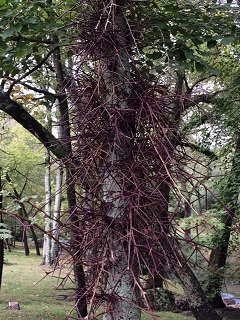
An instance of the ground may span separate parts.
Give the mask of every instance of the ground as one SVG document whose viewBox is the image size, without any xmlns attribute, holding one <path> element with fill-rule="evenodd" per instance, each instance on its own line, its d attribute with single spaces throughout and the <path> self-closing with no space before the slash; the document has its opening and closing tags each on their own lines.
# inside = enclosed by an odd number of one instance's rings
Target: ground
<svg viewBox="0 0 240 320">
<path fill-rule="evenodd" d="M 71 300 L 59 300 L 59 295 L 63 294 L 63 291 L 56 290 L 60 282 L 58 280 L 58 273 L 54 273 L 53 277 L 49 276 L 46 277 L 46 272 L 51 271 L 41 266 L 41 257 L 37 257 L 33 248 L 29 257 L 25 257 L 23 248 L 18 243 L 18 247 L 11 252 L 5 254 L 5 263 L 4 268 L 3 281 L 0 298 L 0 318 L 6 320 L 14 320 L 18 319 L 25 320 L 67 320 L 74 319 L 74 313 L 71 313 L 73 301 Z M 161 317 L 162 320 L 192 320 L 195 318 L 170 312 L 160 312 L 156 314 Z M 18 302 L 20 306 L 20 310 L 8 310 L 8 302 Z M 149 315 L 143 314 L 141 320 L 148 320 L 152 319 Z M 70 289 L 72 285 L 70 281 L 68 286 Z"/>
</svg>

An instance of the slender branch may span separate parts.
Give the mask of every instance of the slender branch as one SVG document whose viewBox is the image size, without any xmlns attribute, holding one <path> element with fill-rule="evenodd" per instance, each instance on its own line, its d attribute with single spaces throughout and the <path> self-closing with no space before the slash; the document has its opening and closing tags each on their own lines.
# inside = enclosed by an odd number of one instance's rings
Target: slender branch
<svg viewBox="0 0 240 320">
<path fill-rule="evenodd" d="M 31 74 L 35 71 L 39 69 L 52 54 L 56 49 L 58 47 L 55 47 L 51 49 L 37 65 L 28 71 L 20 77 L 12 82 L 8 89 L 7 94 L 10 94 L 15 84 L 19 83 L 22 79 L 26 78 L 27 76 Z"/>
<path fill-rule="evenodd" d="M 201 102 L 204 103 L 213 103 L 215 98 L 217 94 L 224 92 L 226 90 L 219 90 L 210 94 L 206 93 L 208 94 L 192 95 L 194 96 L 188 95 L 187 95 L 183 98 L 184 104 L 184 108 L 185 110 L 190 107 L 195 105 Z"/>
<path fill-rule="evenodd" d="M 43 89 L 37 88 L 26 83 L 21 81 L 18 82 L 18 83 L 30 90 L 31 90 L 37 93 L 41 93 L 49 96 L 55 97 L 59 96 L 58 95 L 47 90 Z M 12 81 L 16 81 L 17 80 L 13 78 L 8 76 L 9 75 L 4 75 L 4 79 L 5 78 Z"/>
<path fill-rule="evenodd" d="M 191 87 L 187 86 L 188 88 L 187 93 L 190 94 L 193 90 L 195 86 L 196 86 L 203 81 L 208 79 L 212 77 L 216 77 L 216 76 L 215 74 L 211 74 L 211 75 L 206 76 L 199 79 L 195 81 Z"/>
<path fill-rule="evenodd" d="M 180 145 L 186 147 L 187 147 L 193 150 L 197 151 L 202 154 L 208 157 L 213 160 L 215 160 L 217 159 L 217 155 L 212 151 L 208 148 L 203 147 L 198 145 L 198 144 L 187 142 L 180 142 Z"/>
<path fill-rule="evenodd" d="M 51 39 L 48 40 L 46 39 L 43 40 L 43 39 L 32 38 L 24 37 L 20 34 L 18 36 L 14 36 L 10 38 L 10 40 L 20 42 L 18 41 L 24 40 L 35 43 L 51 44 L 54 44 L 54 41 Z"/>
</svg>

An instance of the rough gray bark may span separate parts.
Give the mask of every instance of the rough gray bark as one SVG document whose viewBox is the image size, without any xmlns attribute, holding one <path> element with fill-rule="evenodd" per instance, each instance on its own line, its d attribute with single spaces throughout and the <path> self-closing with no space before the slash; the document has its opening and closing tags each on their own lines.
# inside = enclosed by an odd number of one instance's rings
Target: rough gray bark
<svg viewBox="0 0 240 320">
<path fill-rule="evenodd" d="M 125 31 L 126 23 L 124 13 L 126 1 L 114 1 L 113 9 L 109 13 L 109 17 L 111 17 L 119 44 L 118 45 L 118 54 L 115 47 L 107 48 L 106 57 L 100 61 L 105 68 L 103 78 L 107 89 L 106 98 L 108 112 L 114 114 L 114 110 L 118 110 L 119 114 L 119 119 L 112 117 L 109 118 L 110 127 L 118 126 L 116 131 L 111 132 L 112 138 L 106 151 L 107 157 L 103 169 L 104 174 L 103 191 L 103 201 L 109 209 L 107 214 L 113 225 L 109 231 L 108 243 L 109 253 L 111 256 L 111 264 L 108 270 L 108 276 L 105 291 L 106 295 L 113 299 L 110 305 L 109 311 L 103 315 L 103 320 L 108 320 L 112 319 L 119 320 L 132 320 L 140 318 L 140 309 L 136 307 L 137 293 L 134 283 L 131 271 L 128 266 L 128 262 L 126 249 L 122 240 L 122 233 L 116 230 L 123 228 L 127 222 L 118 225 L 118 221 L 125 220 L 127 215 L 125 214 L 129 207 L 123 197 L 124 190 L 127 186 L 123 186 L 123 181 L 121 180 L 123 167 L 126 160 L 131 160 L 131 151 L 133 147 L 133 138 L 135 131 L 131 115 L 127 118 L 124 112 L 129 106 L 129 100 L 132 95 L 130 83 L 131 80 L 129 56 L 127 52 L 127 43 Z"/>
</svg>

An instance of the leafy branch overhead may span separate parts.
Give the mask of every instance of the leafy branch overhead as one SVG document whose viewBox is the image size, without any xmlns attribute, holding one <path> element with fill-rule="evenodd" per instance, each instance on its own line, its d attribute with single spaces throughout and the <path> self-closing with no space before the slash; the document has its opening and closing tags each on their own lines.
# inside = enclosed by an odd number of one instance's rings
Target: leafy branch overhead
<svg viewBox="0 0 240 320">
<path fill-rule="evenodd" d="M 146 55 L 148 65 L 160 73 L 164 71 L 167 66 L 179 70 L 183 68 L 188 70 L 201 72 L 205 71 L 218 75 L 218 70 L 211 67 L 208 61 L 211 56 L 213 56 L 219 46 L 231 43 L 237 43 L 238 39 L 236 21 L 237 11 L 235 16 L 229 6 L 216 5 L 216 1 L 202 1 L 197 4 L 190 1 L 186 2 L 178 1 L 180 2 L 172 1 L 153 1 L 150 5 L 143 3 L 144 10 L 139 7 L 139 15 L 142 14 L 144 21 L 149 26 L 146 30 L 145 38 L 147 42 L 141 51 Z M 147 17 L 151 16 L 151 20 Z"/>
</svg>

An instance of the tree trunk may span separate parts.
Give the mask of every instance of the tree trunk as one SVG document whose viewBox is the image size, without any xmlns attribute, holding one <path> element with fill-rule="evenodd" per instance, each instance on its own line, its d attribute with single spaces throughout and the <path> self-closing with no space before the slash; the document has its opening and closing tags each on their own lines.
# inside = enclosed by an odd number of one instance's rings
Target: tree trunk
<svg viewBox="0 0 240 320">
<path fill-rule="evenodd" d="M 23 240 L 21 241 L 23 241 L 25 254 L 27 256 L 29 256 L 30 252 L 28 244 L 27 233 L 25 226 L 23 226 L 22 229 L 23 234 L 22 237 Z"/>
<path fill-rule="evenodd" d="M 73 179 L 71 170 L 67 166 L 66 171 L 66 178 L 67 192 L 68 206 L 70 215 L 71 229 L 71 248 L 74 255 L 73 267 L 75 284 L 76 288 L 75 290 L 75 294 L 76 310 L 79 317 L 85 317 L 88 315 L 87 306 L 86 294 L 85 279 L 85 273 L 83 267 L 81 263 L 81 253 L 79 249 L 81 241 L 81 234 L 79 234 L 79 218 L 77 212 L 76 199 L 75 188 L 75 184 Z"/>
<path fill-rule="evenodd" d="M 126 245 L 122 239 L 127 230 L 129 204 L 125 201 L 123 196 L 131 185 L 131 180 L 127 183 L 122 180 L 126 164 L 132 160 L 132 152 L 135 133 L 134 115 L 129 103 L 132 96 L 131 88 L 129 83 L 131 82 L 129 53 L 127 51 L 128 44 L 126 38 L 125 30 L 126 24 L 124 13 L 126 1 L 121 0 L 115 2 L 113 11 L 109 15 L 114 30 L 118 45 L 106 48 L 104 59 L 100 60 L 103 68 L 104 65 L 103 79 L 107 89 L 106 96 L 106 102 L 109 114 L 109 126 L 112 130 L 107 144 L 110 147 L 105 150 L 107 157 L 103 166 L 103 174 L 104 178 L 103 187 L 103 203 L 108 209 L 106 213 L 109 220 L 109 229 L 108 244 L 110 259 L 108 270 L 108 275 L 105 292 L 109 299 L 107 303 L 107 307 L 108 311 L 103 315 L 103 320 L 108 320 L 112 319 L 119 320 L 132 320 L 140 318 L 140 310 L 137 306 L 137 290 L 134 286 L 134 282 L 132 273 L 134 269 L 129 269 L 129 263 L 134 267 L 134 261 L 129 262 L 127 256 L 131 253 L 126 250 Z"/>
<path fill-rule="evenodd" d="M 83 267 L 81 263 L 81 252 L 79 252 L 79 247 L 81 239 L 81 235 L 79 235 L 79 219 L 77 211 L 77 204 L 75 190 L 75 184 L 74 175 L 71 168 L 71 158 L 72 152 L 70 128 L 68 102 L 65 90 L 64 76 L 60 51 L 59 47 L 57 47 L 53 55 L 53 63 L 56 74 L 58 98 L 60 115 L 59 124 L 59 138 L 64 145 L 67 151 L 67 155 L 65 160 L 66 172 L 66 180 L 67 196 L 71 226 L 71 248 L 74 257 L 73 266 L 74 275 L 76 290 L 75 300 L 76 304 L 76 310 L 79 317 L 85 317 L 88 315 L 86 294 L 85 275 Z"/>
<path fill-rule="evenodd" d="M 6 239 L 5 242 L 6 249 L 9 251 L 7 252 L 11 252 L 11 247 L 10 246 L 9 239 Z"/>
<path fill-rule="evenodd" d="M 56 176 L 56 188 L 55 197 L 54 208 L 52 226 L 52 233 L 53 237 L 51 240 L 51 255 L 52 263 L 56 262 L 56 260 L 58 256 L 59 251 L 59 247 L 58 243 L 53 239 L 59 239 L 59 222 L 61 206 L 62 199 L 62 195 L 63 175 L 63 169 L 61 165 L 59 165 L 57 169 Z"/>
<path fill-rule="evenodd" d="M 36 253 L 39 257 L 41 255 L 40 250 L 40 248 L 38 240 L 34 229 L 33 226 L 30 226 L 31 235 L 35 246 L 36 252 Z M 25 214 L 26 218 L 28 218 L 28 214 L 27 217 Z"/>
<path fill-rule="evenodd" d="M 51 229 L 51 182 L 50 161 L 50 153 L 47 149 L 46 151 L 46 155 L 45 160 L 46 165 L 45 168 L 45 207 L 44 212 L 45 210 L 45 215 L 44 219 L 45 223 L 44 231 L 45 231 L 44 235 L 43 250 L 43 254 L 42 265 L 51 265 L 51 239 L 50 235 Z"/>
<path fill-rule="evenodd" d="M 40 256 L 40 252 L 39 243 L 38 243 L 36 234 L 34 230 L 33 226 L 30 226 L 30 229 L 31 233 L 35 246 L 36 250 L 36 254 Z M 10 183 L 14 193 L 14 195 L 17 200 L 17 201 L 21 201 L 20 200 L 22 196 L 17 190 L 14 186 L 15 185 L 11 183 L 11 179 L 8 173 L 6 173 L 6 180 Z M 19 202 L 19 204 L 21 207 L 21 212 L 25 218 L 26 217 L 28 220 L 28 214 L 24 204 L 25 203 Z M 15 241 L 15 238 L 14 239 Z"/>
<path fill-rule="evenodd" d="M 0 287 L 1 289 L 2 281 L 3 270 L 4 258 L 4 239 L 1 239 L 0 237 Z M 4 208 L 3 207 L 3 199 L 2 176 L 1 168 L 0 171 L 0 209 Z M 0 223 L 3 223 L 2 211 L 0 214 Z"/>
<path fill-rule="evenodd" d="M 206 288 L 206 292 L 212 304 L 215 308 L 221 308 L 225 307 L 221 297 L 222 286 L 224 278 L 224 269 L 226 265 L 227 256 L 233 221 L 235 214 L 239 204 L 238 203 L 240 180 L 240 172 L 239 168 L 240 158 L 240 134 L 238 131 L 238 135 L 234 154 L 232 162 L 232 167 L 230 171 L 228 181 L 226 185 L 225 189 L 222 195 L 223 200 L 222 201 L 226 206 L 228 208 L 225 212 L 221 217 L 221 221 L 224 225 L 224 227 L 215 237 L 214 241 L 215 247 L 212 249 L 209 261 L 209 265 L 210 273 L 207 284 Z"/>
</svg>

